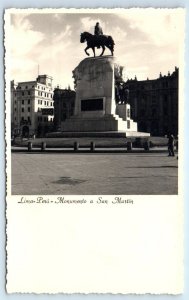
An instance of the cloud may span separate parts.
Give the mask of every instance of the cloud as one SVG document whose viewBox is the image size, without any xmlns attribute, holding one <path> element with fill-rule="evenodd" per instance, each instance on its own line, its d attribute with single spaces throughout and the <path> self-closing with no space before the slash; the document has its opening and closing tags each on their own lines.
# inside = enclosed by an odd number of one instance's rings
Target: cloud
<svg viewBox="0 0 189 300">
<path fill-rule="evenodd" d="M 21 80 L 21 76 L 26 77 L 29 81 L 29 75 L 32 70 L 33 72 L 34 64 L 34 59 L 32 53 L 34 53 L 38 46 L 40 42 L 44 41 L 44 35 L 42 32 L 34 31 L 32 29 L 32 24 L 28 20 L 26 14 L 18 14 L 13 17 L 13 22 L 10 29 L 11 41 L 11 56 L 10 54 L 11 75 L 15 76 L 16 73 Z M 24 81 L 24 77 L 23 79 L 20 81 Z M 35 63 L 36 70 L 37 68 Z"/>
<path fill-rule="evenodd" d="M 11 30 L 12 48 L 11 46 L 12 55 L 15 56 L 20 55 L 18 56 L 26 55 L 34 48 L 36 47 L 38 43 L 42 41 L 44 38 L 44 33 L 31 30 L 32 26 L 28 20 L 27 21 L 26 16 L 22 15 L 17 15 L 16 18 L 16 24 L 15 26 L 11 25 Z"/>
<path fill-rule="evenodd" d="M 174 44 L 178 42 L 178 38 L 182 37 L 184 32 L 184 28 L 183 23 L 184 22 L 183 9 L 156 9 L 152 8 L 150 9 L 138 10 L 138 11 L 130 9 L 126 14 L 119 14 L 120 17 L 127 20 L 130 24 L 130 28 L 134 30 L 139 30 L 144 33 L 153 44 L 157 46 L 161 46 L 167 44 Z"/>
<path fill-rule="evenodd" d="M 48 14 L 34 13 L 19 13 L 13 14 L 11 25 L 12 47 L 11 57 L 12 65 L 11 63 L 12 78 L 17 81 L 32 80 L 36 78 L 37 65 L 40 64 L 40 73 L 48 74 L 54 77 L 54 84 L 59 84 L 63 87 L 69 84 L 73 87 L 72 71 L 86 56 L 84 52 L 85 45 L 80 43 L 80 32 L 87 31 L 93 33 L 96 22 L 100 22 L 105 34 L 112 35 L 115 42 L 115 55 L 121 63 L 126 66 L 127 77 L 134 77 L 136 74 L 138 79 L 154 78 L 159 76 L 159 72 L 166 73 L 173 70 L 175 65 L 179 66 L 179 56 L 180 46 L 183 40 L 183 10 L 175 9 L 147 9 L 126 9 L 113 13 L 107 13 L 103 14 L 99 13 L 55 13 Z M 106 48 L 105 55 L 111 54 Z M 97 49 L 97 54 L 101 52 Z M 92 56 L 92 50 L 89 51 Z"/>
</svg>

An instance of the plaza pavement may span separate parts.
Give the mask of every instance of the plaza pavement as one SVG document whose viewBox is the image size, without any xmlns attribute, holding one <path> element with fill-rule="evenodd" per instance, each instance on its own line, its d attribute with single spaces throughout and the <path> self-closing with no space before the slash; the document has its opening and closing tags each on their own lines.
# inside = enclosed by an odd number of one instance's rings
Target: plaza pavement
<svg viewBox="0 0 189 300">
<path fill-rule="evenodd" d="M 87 153 L 58 153 L 16 152 L 11 154 L 12 168 L 12 195 L 19 195 L 77 195 L 139 195 L 178 194 L 178 160 L 174 157 L 167 157 L 167 153 Z"/>
</svg>

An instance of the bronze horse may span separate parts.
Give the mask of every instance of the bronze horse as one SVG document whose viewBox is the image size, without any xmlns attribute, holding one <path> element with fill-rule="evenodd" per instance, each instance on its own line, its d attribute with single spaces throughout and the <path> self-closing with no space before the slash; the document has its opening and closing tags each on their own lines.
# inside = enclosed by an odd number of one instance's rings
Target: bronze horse
<svg viewBox="0 0 189 300">
<path fill-rule="evenodd" d="M 89 57 L 89 53 L 86 51 L 90 48 L 92 48 L 94 56 L 95 58 L 95 47 L 99 48 L 102 47 L 102 53 L 99 55 L 102 56 L 105 50 L 105 47 L 110 48 L 108 49 L 112 52 L 111 53 L 113 57 L 114 47 L 114 42 L 111 36 L 101 35 L 93 35 L 87 32 L 82 32 L 81 35 L 80 42 L 82 43 L 87 42 L 87 46 L 84 51 Z"/>
</svg>

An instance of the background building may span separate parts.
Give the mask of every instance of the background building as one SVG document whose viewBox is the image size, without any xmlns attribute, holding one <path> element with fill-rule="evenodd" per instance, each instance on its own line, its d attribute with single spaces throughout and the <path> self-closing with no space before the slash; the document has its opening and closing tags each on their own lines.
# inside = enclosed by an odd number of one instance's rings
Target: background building
<svg viewBox="0 0 189 300">
<path fill-rule="evenodd" d="M 65 89 L 55 88 L 53 96 L 52 77 L 45 75 L 39 75 L 35 81 L 23 82 L 16 83 L 12 80 L 11 85 L 11 120 L 12 134 L 17 135 L 27 136 L 35 134 L 42 137 L 47 132 L 61 129 L 61 123 L 72 116 L 74 112 L 75 98 L 75 92 L 69 88 Z M 138 123 L 138 131 L 145 132 L 149 132 L 153 136 L 163 136 L 171 132 L 176 136 L 178 133 L 178 83 L 179 71 L 176 66 L 174 72 L 165 76 L 160 73 L 159 78 L 151 80 L 138 81 L 136 77 L 127 81 L 126 84 L 129 90 L 129 103 L 131 106 L 131 118 Z M 121 81 L 121 69 L 115 72 L 117 82 Z"/>
<path fill-rule="evenodd" d="M 131 105 L 131 115 L 134 121 L 138 122 L 138 130 L 143 132 L 150 132 L 152 136 L 163 136 L 171 132 L 176 136 L 178 133 L 178 81 L 179 71 L 177 67 L 175 67 L 175 71 L 171 74 L 169 72 L 167 76 L 162 76 L 162 73 L 157 79 L 151 80 L 138 81 L 136 77 L 133 81 L 132 79 L 127 81 L 127 85 L 129 89 L 129 102 Z"/>
<path fill-rule="evenodd" d="M 71 90 L 70 88 L 66 89 L 61 89 L 58 87 L 54 89 L 54 97 L 53 95 L 54 103 L 54 122 L 55 130 L 59 130 L 61 127 L 61 122 L 64 121 L 72 116 L 74 112 L 75 100 L 75 95 L 76 95 L 75 91 Z"/>
<path fill-rule="evenodd" d="M 20 82 L 16 84 L 13 80 L 11 83 L 11 103 L 12 105 L 11 110 L 11 114 L 12 134 L 27 137 L 34 134 L 38 135 L 42 135 L 46 132 L 53 129 L 54 109 L 53 93 L 52 82 L 52 77 L 45 75 L 39 75 L 36 80 L 37 81 Z"/>
</svg>

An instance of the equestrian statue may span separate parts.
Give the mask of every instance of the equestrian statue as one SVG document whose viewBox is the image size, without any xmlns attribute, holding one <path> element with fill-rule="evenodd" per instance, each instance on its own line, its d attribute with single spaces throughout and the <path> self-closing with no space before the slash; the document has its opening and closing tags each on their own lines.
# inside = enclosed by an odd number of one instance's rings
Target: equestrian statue
<svg viewBox="0 0 189 300">
<path fill-rule="evenodd" d="M 82 43 L 87 42 L 87 46 L 84 50 L 87 55 L 89 56 L 89 54 L 87 51 L 90 47 L 93 51 L 94 56 L 95 58 L 95 47 L 99 48 L 102 47 L 102 52 L 100 55 L 101 57 L 104 53 L 105 49 L 106 46 L 111 52 L 112 57 L 113 56 L 114 48 L 114 44 L 115 44 L 111 36 L 104 35 L 102 29 L 99 24 L 99 22 L 97 22 L 95 26 L 94 33 L 94 35 L 90 34 L 92 33 L 85 32 L 81 33 L 80 42 Z"/>
</svg>

